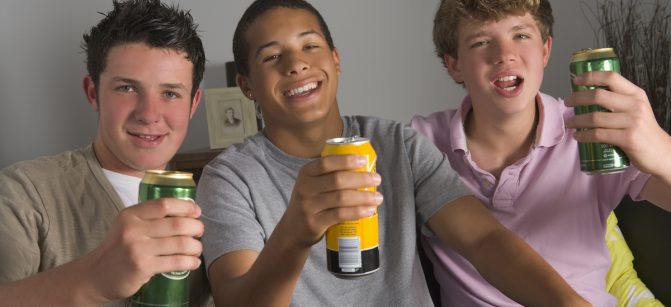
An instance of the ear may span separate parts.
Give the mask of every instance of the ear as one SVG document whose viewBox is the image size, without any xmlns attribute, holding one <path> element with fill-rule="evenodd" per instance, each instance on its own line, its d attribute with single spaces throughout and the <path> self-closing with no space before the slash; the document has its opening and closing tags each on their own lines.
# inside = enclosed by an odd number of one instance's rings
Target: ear
<svg viewBox="0 0 671 307">
<path fill-rule="evenodd" d="M 90 104 L 95 112 L 99 112 L 99 101 L 98 101 L 96 88 L 93 80 L 91 76 L 90 75 L 86 75 L 83 80 L 83 89 L 89 104 Z"/>
<path fill-rule="evenodd" d="M 445 65 L 448 70 L 448 72 L 453 79 L 458 83 L 463 83 L 463 79 L 461 73 L 460 67 L 457 59 L 447 54 L 443 55 L 443 60 Z"/>
<path fill-rule="evenodd" d="M 246 97 L 247 97 L 251 100 L 254 100 L 250 85 L 248 79 L 249 78 L 238 73 L 236 76 L 236 83 Z"/>
<path fill-rule="evenodd" d="M 332 54 L 336 66 L 336 70 L 338 74 L 338 76 L 341 72 L 341 68 L 340 64 L 339 53 L 338 49 L 334 47 Z"/>
<path fill-rule="evenodd" d="M 199 106 L 202 96 L 202 90 L 199 88 L 198 88 L 194 95 L 193 99 L 191 103 L 189 119 L 192 119 L 198 106 Z"/>
<path fill-rule="evenodd" d="M 548 36 L 545 42 L 544 41 L 543 52 L 543 59 L 544 67 L 546 67 L 549 61 L 550 56 L 551 52 L 553 39 L 552 36 Z"/>
</svg>

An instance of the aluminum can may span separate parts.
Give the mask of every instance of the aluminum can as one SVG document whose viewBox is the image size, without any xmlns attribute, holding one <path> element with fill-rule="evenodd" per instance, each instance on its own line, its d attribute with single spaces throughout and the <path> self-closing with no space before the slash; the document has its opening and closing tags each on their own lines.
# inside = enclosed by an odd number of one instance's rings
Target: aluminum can
<svg viewBox="0 0 671 307">
<path fill-rule="evenodd" d="M 188 277 L 191 271 L 181 271 L 156 274 L 133 295 L 130 300 L 130 306 L 188 306 L 189 302 L 189 281 Z M 139 191 L 139 201 L 144 202 L 152 199 L 165 198 L 195 199 L 195 193 L 196 185 L 192 177 L 192 173 L 175 171 L 153 170 L 148 170 L 145 174 L 140 184 Z"/>
<path fill-rule="evenodd" d="M 618 147 L 610 144 L 600 143 L 578 143 L 581 171 L 591 174 L 597 174 L 614 173 L 624 171 L 630 164 L 629 160 L 625 153 Z M 591 71 L 607 71 L 620 72 L 620 63 L 613 49 L 611 48 L 601 48 L 599 49 L 584 49 L 573 53 L 570 64 L 570 70 L 571 74 L 576 76 Z M 575 115 L 593 112 L 608 112 L 610 111 L 596 104 L 595 105 L 581 106 L 575 107 Z M 599 88 L 607 89 L 607 87 L 595 86 L 579 86 L 572 83 L 572 90 L 575 91 L 593 90 Z"/>
<path fill-rule="evenodd" d="M 327 267 L 329 271 L 338 277 L 345 278 L 354 278 L 371 274 L 379 269 L 379 248 L 378 215 L 376 211 L 372 216 L 351 221 L 346 221 L 327 228 L 326 237 Z M 320 156 L 358 154 L 366 157 L 368 161 L 367 165 L 354 171 L 363 172 L 375 172 L 377 156 L 371 144 L 369 139 L 357 136 L 353 137 L 328 139 Z M 376 187 L 366 187 L 358 190 L 369 191 L 377 191 Z"/>
</svg>

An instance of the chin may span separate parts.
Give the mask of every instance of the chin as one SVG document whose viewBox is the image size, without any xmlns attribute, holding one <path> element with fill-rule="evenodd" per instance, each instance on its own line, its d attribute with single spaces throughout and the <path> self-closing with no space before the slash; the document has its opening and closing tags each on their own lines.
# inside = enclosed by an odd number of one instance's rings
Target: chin
<svg viewBox="0 0 671 307">
<path fill-rule="evenodd" d="M 157 155 L 153 154 L 155 155 L 150 155 L 146 157 L 139 157 L 133 162 L 134 167 L 133 168 L 139 171 L 154 170 L 161 170 L 165 168 L 169 161 L 169 159 L 164 159 L 162 156 L 157 159 Z"/>
</svg>

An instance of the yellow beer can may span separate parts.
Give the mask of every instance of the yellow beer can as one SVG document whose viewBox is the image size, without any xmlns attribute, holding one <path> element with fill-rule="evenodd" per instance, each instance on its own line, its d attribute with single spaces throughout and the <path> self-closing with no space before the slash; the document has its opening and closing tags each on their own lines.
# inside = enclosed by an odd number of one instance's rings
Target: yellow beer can
<svg viewBox="0 0 671 307">
<path fill-rule="evenodd" d="M 326 233 L 327 263 L 328 270 L 338 277 L 347 278 L 359 277 L 373 273 L 379 269 L 379 250 L 378 217 L 377 212 L 369 217 L 337 224 L 328 228 Z M 363 172 L 375 172 L 377 156 L 368 138 L 357 136 L 353 137 L 328 139 L 320 156 L 358 154 L 366 157 L 368 162 L 366 166 L 354 171 Z M 359 190 L 370 191 L 376 191 L 376 187 L 367 187 Z"/>
</svg>

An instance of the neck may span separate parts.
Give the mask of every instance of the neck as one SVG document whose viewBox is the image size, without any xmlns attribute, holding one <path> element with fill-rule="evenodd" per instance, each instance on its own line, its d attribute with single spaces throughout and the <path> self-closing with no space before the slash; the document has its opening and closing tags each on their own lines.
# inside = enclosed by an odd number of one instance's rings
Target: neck
<svg viewBox="0 0 671 307">
<path fill-rule="evenodd" d="M 293 126 L 289 126 L 279 123 L 268 122 L 263 131 L 265 135 L 273 144 L 286 153 L 293 156 L 304 158 L 312 158 L 319 157 L 326 141 L 331 138 L 340 137 L 343 131 L 343 123 L 337 108 L 334 109 L 323 119 L 310 123 L 303 123 Z"/>
<path fill-rule="evenodd" d="M 522 147 L 527 148 L 534 142 L 536 128 L 538 121 L 537 107 L 533 103 L 533 107 L 521 114 L 516 114 L 510 117 L 492 116 L 487 116 L 473 109 L 468 113 L 465 123 L 465 130 L 470 144 L 472 142 L 485 145 L 491 149 L 509 151 Z"/>
<path fill-rule="evenodd" d="M 133 169 L 126 166 L 116 158 L 112 152 L 105 146 L 103 142 L 96 140 L 93 144 L 93 148 L 94 154 L 101 168 L 109 170 L 114 172 L 136 177 L 142 178 L 144 175 L 144 171 Z"/>
<path fill-rule="evenodd" d="M 488 114 L 477 109 L 472 109 L 467 116 L 465 122 L 465 131 L 468 142 L 468 148 L 474 160 L 478 166 L 499 178 L 502 170 L 506 167 L 516 162 L 528 154 L 530 147 L 534 143 L 536 135 L 536 129 L 539 117 L 536 104 L 532 103 L 527 110 L 509 116 L 498 114 Z"/>
</svg>

